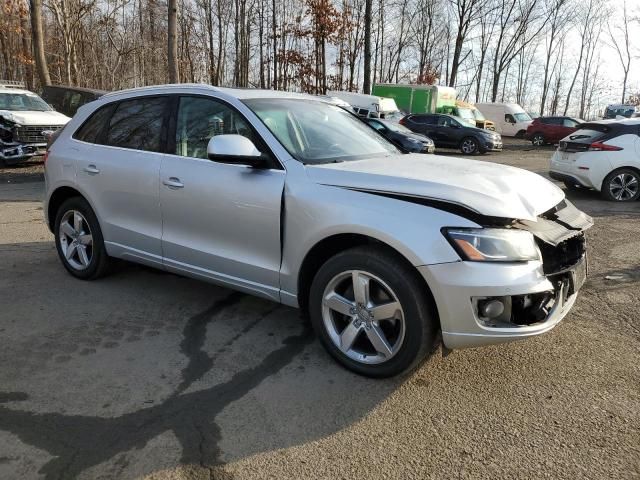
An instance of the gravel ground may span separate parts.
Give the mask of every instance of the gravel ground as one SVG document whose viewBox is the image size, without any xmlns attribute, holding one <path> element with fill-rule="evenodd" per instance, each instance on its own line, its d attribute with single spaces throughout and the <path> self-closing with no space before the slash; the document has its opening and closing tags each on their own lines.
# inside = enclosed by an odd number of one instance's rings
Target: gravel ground
<svg viewBox="0 0 640 480">
<path fill-rule="evenodd" d="M 88 479 L 435 478 L 556 478 L 623 479 L 640 477 L 640 206 L 605 203 L 591 192 L 569 194 L 576 205 L 595 217 L 595 225 L 589 233 L 591 274 L 572 313 L 550 333 L 524 342 L 434 355 L 409 377 L 380 381 L 364 379 L 345 371 L 328 358 L 296 311 L 218 287 L 132 265 L 121 265 L 110 278 L 83 284 L 66 274 L 56 258 L 52 237 L 42 223 L 40 165 L 18 169 L 0 170 L 0 455 L 0 479 Z M 513 149 L 481 158 L 545 173 L 551 149 L 535 150 L 515 141 Z"/>
</svg>

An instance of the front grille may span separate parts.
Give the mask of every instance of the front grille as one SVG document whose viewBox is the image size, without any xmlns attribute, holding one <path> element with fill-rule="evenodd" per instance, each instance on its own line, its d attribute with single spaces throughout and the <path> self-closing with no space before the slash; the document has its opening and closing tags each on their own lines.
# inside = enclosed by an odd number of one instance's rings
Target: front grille
<svg viewBox="0 0 640 480">
<path fill-rule="evenodd" d="M 538 240 L 537 241 L 542 254 L 543 262 L 543 270 L 546 275 L 554 274 L 565 270 L 576 264 L 583 256 L 586 250 L 586 239 L 583 232 L 560 243 L 556 246 L 551 245 L 545 242 Z"/>
<path fill-rule="evenodd" d="M 30 125 L 28 126 L 23 126 L 19 127 L 16 131 L 16 141 L 24 143 L 47 143 L 47 137 L 42 133 L 47 131 L 54 132 L 60 129 L 62 126 L 34 126 Z"/>
</svg>

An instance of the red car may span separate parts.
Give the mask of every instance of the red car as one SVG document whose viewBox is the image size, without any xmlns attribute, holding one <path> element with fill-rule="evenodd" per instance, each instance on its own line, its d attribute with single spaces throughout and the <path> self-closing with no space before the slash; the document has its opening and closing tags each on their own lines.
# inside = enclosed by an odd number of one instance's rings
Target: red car
<svg viewBox="0 0 640 480">
<path fill-rule="evenodd" d="M 540 146 L 547 144 L 553 144 L 557 143 L 563 138 L 574 132 L 577 128 L 579 124 L 584 123 L 584 121 L 570 117 L 562 116 L 551 116 L 549 117 L 537 117 L 529 126 L 525 134 L 525 138 L 531 141 L 533 145 Z"/>
</svg>

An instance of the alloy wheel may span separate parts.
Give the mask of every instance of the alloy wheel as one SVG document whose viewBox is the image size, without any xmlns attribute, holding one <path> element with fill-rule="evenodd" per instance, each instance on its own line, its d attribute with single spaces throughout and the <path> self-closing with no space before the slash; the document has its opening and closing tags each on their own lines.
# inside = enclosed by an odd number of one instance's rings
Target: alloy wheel
<svg viewBox="0 0 640 480">
<path fill-rule="evenodd" d="M 477 146 L 476 142 L 472 139 L 465 139 L 462 144 L 461 147 L 462 152 L 466 154 L 471 154 L 475 152 L 477 148 Z"/>
<path fill-rule="evenodd" d="M 93 236 L 88 223 L 84 216 L 78 210 L 69 210 L 63 216 L 60 223 L 59 232 L 60 248 L 67 263 L 76 270 L 84 270 L 90 266 L 93 255 Z"/>
<path fill-rule="evenodd" d="M 358 270 L 349 270 L 336 275 L 326 286 L 322 299 L 322 317 L 325 328 L 332 342 L 343 354 L 356 361 L 365 364 L 379 364 L 387 361 L 397 354 L 403 344 L 406 327 L 404 313 L 398 297 L 384 281 L 369 272 Z"/>
<path fill-rule="evenodd" d="M 639 178 L 630 173 L 626 173 L 621 173 L 612 178 L 609 183 L 609 190 L 612 196 L 615 200 L 622 201 L 630 200 L 636 196 L 640 187 Z"/>
<path fill-rule="evenodd" d="M 533 145 L 537 146 L 541 146 L 544 145 L 545 141 L 544 137 L 542 135 L 538 134 L 537 134 L 533 137 L 532 141 Z"/>
</svg>

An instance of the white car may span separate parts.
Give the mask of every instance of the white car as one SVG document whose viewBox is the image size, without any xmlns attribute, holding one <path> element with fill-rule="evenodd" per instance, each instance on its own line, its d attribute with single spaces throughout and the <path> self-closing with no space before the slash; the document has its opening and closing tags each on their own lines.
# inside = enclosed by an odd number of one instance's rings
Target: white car
<svg viewBox="0 0 640 480">
<path fill-rule="evenodd" d="M 609 120 L 586 123 L 579 126 L 577 130 L 559 142 L 559 146 L 552 158 L 549 173 L 551 178 L 563 181 L 568 188 L 587 188 L 601 192 L 605 199 L 615 201 L 633 201 L 640 198 L 640 119 L 626 119 L 621 121 Z"/>
<path fill-rule="evenodd" d="M 495 130 L 503 136 L 510 136 L 520 138 L 524 137 L 527 129 L 532 122 L 532 118 L 520 105 L 513 103 L 476 103 L 475 107 L 489 120 L 494 122 Z"/>
<path fill-rule="evenodd" d="M 44 155 L 48 137 L 68 123 L 70 118 L 56 111 L 34 92 L 18 88 L 14 85 L 6 85 L 0 82 L 0 163 L 13 164 L 23 162 L 37 155 Z"/>
</svg>

